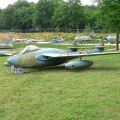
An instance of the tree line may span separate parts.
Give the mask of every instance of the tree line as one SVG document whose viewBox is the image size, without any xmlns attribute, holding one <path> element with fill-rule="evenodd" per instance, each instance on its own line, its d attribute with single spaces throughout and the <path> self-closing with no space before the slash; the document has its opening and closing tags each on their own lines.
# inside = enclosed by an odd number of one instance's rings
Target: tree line
<svg viewBox="0 0 120 120">
<path fill-rule="evenodd" d="M 79 29 L 83 29 L 87 26 L 88 26 L 93 29 L 98 27 L 97 24 L 97 6 L 82 6 L 80 0 L 68 0 L 67 2 L 63 0 L 40 0 L 36 3 L 30 2 L 25 1 L 27 0 L 19 0 L 13 4 L 8 5 L 5 9 L 0 9 L 0 28 L 1 30 L 10 29 L 30 29 L 49 28 L 62 28 Z"/>
<path fill-rule="evenodd" d="M 119 31 L 120 25 L 120 1 L 118 0 L 94 0 L 99 4 L 96 6 L 93 5 L 89 6 L 83 6 L 79 0 L 40 0 L 36 3 L 30 2 L 25 1 L 27 0 L 16 0 L 18 1 L 13 4 L 8 5 L 5 9 L 0 9 L 0 29 L 2 30 L 21 29 L 31 29 L 50 28 L 55 28 L 59 29 L 60 28 L 79 29 L 89 28 L 90 29 L 106 29 L 104 28 L 111 29 L 112 27 L 112 30 Z"/>
</svg>

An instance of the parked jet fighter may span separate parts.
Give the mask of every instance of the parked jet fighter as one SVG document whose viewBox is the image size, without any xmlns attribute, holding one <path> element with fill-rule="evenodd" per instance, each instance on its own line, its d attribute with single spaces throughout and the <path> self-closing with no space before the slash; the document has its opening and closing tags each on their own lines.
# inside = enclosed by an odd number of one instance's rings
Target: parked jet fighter
<svg viewBox="0 0 120 120">
<path fill-rule="evenodd" d="M 12 42 L 13 38 L 10 37 L 5 39 L 0 40 L 0 49 L 8 49 L 13 48 L 13 46 L 11 42 Z M 12 54 L 6 51 L 0 51 L 0 56 L 11 56 Z"/>
<path fill-rule="evenodd" d="M 93 39 L 89 36 L 76 36 L 75 39 L 77 41 L 91 41 Z"/>
<path fill-rule="evenodd" d="M 64 41 L 64 39 L 62 38 L 58 39 L 52 39 L 50 42 L 53 44 L 57 44 L 65 42 Z"/>
<path fill-rule="evenodd" d="M 93 63 L 92 61 L 86 60 L 82 60 L 83 57 L 90 56 L 106 55 L 113 54 L 117 54 L 120 52 L 96 52 L 98 53 L 91 51 L 93 52 L 78 52 L 66 51 L 60 49 L 52 48 L 41 48 L 31 45 L 33 46 L 29 46 L 25 47 L 21 53 L 13 56 L 7 59 L 7 62 L 6 60 L 5 65 L 13 66 L 12 67 L 13 72 L 15 72 L 17 70 L 15 69 L 22 70 L 24 73 L 23 68 L 39 68 L 55 66 L 60 65 L 66 62 L 65 67 L 65 68 L 69 69 L 73 69 L 86 68 L 92 65 Z M 69 62 L 68 61 L 76 58 L 80 58 L 80 60 L 76 61 Z"/>
<path fill-rule="evenodd" d="M 116 41 L 117 37 L 114 35 L 110 35 L 106 37 L 106 41 L 109 42 L 111 42 L 112 43 Z M 120 39 L 120 34 L 119 36 L 119 41 Z"/>
<path fill-rule="evenodd" d="M 9 49 L 13 48 L 13 46 L 12 42 L 13 38 L 11 37 L 8 38 L 0 40 L 0 49 Z"/>
</svg>

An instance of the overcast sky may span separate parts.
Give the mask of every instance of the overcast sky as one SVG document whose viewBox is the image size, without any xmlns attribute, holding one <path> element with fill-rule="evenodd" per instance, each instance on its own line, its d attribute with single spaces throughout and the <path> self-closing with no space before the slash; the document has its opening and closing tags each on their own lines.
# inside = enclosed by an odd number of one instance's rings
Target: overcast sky
<svg viewBox="0 0 120 120">
<path fill-rule="evenodd" d="M 8 4 L 11 4 L 17 1 L 18 0 L 0 0 L 0 8 L 4 8 L 8 6 Z M 82 4 L 84 5 L 88 4 L 88 5 L 92 4 L 91 0 L 81 0 Z M 39 0 L 28 0 L 26 1 L 33 2 L 37 2 Z"/>
</svg>

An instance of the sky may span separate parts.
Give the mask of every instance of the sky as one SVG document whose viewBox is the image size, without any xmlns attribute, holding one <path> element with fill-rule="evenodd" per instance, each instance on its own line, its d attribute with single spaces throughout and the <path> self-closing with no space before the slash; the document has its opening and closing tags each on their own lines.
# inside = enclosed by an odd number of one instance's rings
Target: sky
<svg viewBox="0 0 120 120">
<path fill-rule="evenodd" d="M 9 5 L 7 4 L 12 4 L 18 0 L 0 0 L 0 8 L 5 8 Z M 87 5 L 85 4 L 89 5 L 92 4 L 91 0 L 81 0 L 81 2 L 83 5 Z M 39 0 L 28 0 L 26 1 L 33 2 L 37 2 Z"/>
</svg>

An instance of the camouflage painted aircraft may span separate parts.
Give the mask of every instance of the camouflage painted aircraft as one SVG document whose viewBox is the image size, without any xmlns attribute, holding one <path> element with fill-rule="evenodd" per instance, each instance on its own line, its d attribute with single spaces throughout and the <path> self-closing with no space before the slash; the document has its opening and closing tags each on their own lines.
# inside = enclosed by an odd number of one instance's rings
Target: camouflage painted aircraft
<svg viewBox="0 0 120 120">
<path fill-rule="evenodd" d="M 96 47 L 95 50 L 94 50 L 90 52 L 73 52 L 72 49 L 67 51 L 61 50 L 62 49 L 50 48 L 40 48 L 36 46 L 30 45 L 26 47 L 25 47 L 22 52 L 7 59 L 7 60 L 4 64 L 8 66 L 12 66 L 12 71 L 15 73 L 23 73 L 25 68 L 46 68 L 63 64 L 64 62 L 65 64 L 65 68 L 70 69 L 74 69 L 85 68 L 90 67 L 93 63 L 92 61 L 86 60 L 82 60 L 83 57 L 90 56 L 108 55 L 111 54 L 117 54 L 120 52 L 103 52 L 102 53 L 103 49 L 101 51 L 101 47 Z M 69 62 L 68 61 L 76 58 L 80 58 L 80 60 Z"/>
<path fill-rule="evenodd" d="M 13 48 L 13 46 L 12 42 L 13 38 L 11 37 L 9 37 L 5 39 L 1 39 L 0 42 L 0 49 L 9 49 Z"/>
</svg>

